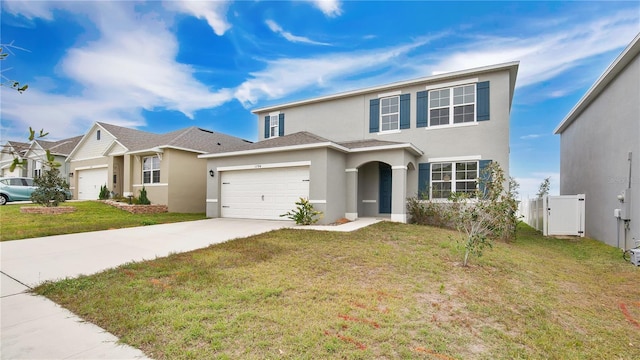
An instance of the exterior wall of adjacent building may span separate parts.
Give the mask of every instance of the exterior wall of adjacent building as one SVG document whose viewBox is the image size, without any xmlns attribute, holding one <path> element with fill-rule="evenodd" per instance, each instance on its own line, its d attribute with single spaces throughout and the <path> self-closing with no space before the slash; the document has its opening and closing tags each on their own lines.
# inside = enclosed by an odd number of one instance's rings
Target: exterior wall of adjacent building
<svg viewBox="0 0 640 360">
<path fill-rule="evenodd" d="M 561 133 L 560 195 L 579 194 L 586 193 L 585 214 L 586 236 L 594 238 L 613 246 L 628 248 L 633 245 L 632 239 L 640 239 L 640 100 L 640 58 L 637 54 L 634 60 L 629 63 L 595 100 Z M 614 217 L 614 210 L 622 206 L 616 197 L 629 186 L 629 167 L 628 154 L 632 152 L 631 205 L 631 220 L 629 224 L 629 230 L 625 231 L 623 224 Z M 625 234 L 627 239 L 625 244 L 624 240 Z"/>
</svg>

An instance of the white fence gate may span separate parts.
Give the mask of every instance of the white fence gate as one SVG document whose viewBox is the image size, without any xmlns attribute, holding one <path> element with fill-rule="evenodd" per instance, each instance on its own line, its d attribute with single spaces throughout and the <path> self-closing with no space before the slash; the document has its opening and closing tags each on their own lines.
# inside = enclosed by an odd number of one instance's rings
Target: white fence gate
<svg viewBox="0 0 640 360">
<path fill-rule="evenodd" d="M 519 209 L 520 214 L 528 225 L 542 232 L 545 236 L 562 235 L 571 235 L 584 237 L 585 219 L 585 194 L 579 194 L 577 195 L 547 196 L 543 198 L 531 199 L 521 201 Z"/>
<path fill-rule="evenodd" d="M 574 235 L 584 237 L 585 219 L 585 194 L 579 194 L 577 195 L 545 196 L 544 200 L 546 208 L 544 222 L 545 224 L 543 232 L 544 236 L 553 235 Z"/>
</svg>

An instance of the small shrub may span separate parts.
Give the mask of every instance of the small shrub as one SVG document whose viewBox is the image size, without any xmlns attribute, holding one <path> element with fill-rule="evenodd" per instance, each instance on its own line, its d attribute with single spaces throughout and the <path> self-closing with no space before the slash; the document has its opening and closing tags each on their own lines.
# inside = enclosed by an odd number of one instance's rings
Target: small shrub
<svg viewBox="0 0 640 360">
<path fill-rule="evenodd" d="M 150 205 L 151 203 L 147 196 L 147 192 L 144 186 L 143 187 L 140 191 L 140 195 L 138 199 L 138 204 L 145 205 Z"/>
<path fill-rule="evenodd" d="M 315 223 L 320 219 L 315 216 L 320 216 L 321 217 L 323 213 L 314 209 L 312 204 L 307 200 L 309 199 L 301 198 L 295 204 L 298 206 L 293 210 L 279 216 L 282 217 L 287 217 L 295 222 L 300 225 L 309 225 Z"/>
<path fill-rule="evenodd" d="M 59 168 L 52 166 L 43 170 L 41 176 L 34 178 L 34 184 L 37 188 L 32 193 L 30 197 L 31 201 L 40 205 L 47 207 L 57 207 L 60 202 L 64 202 L 66 199 L 65 191 L 68 190 L 68 184 L 60 176 Z"/>
<path fill-rule="evenodd" d="M 99 200 L 106 200 L 110 198 L 110 192 L 106 185 L 106 184 L 100 187 Z"/>
</svg>

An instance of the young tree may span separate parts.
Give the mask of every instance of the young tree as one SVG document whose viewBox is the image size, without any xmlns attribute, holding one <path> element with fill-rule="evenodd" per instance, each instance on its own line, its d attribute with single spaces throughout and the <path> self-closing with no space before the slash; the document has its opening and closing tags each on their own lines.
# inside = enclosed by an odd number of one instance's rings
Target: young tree
<svg viewBox="0 0 640 360">
<path fill-rule="evenodd" d="M 48 207 L 53 207 L 58 206 L 60 202 L 66 201 L 66 193 L 69 189 L 69 185 L 60 175 L 59 167 L 62 165 L 55 161 L 55 157 L 51 154 L 50 150 L 46 150 L 44 165 L 41 176 L 35 178 L 34 182 L 37 188 L 31 195 L 31 200 L 36 203 Z M 10 167 L 10 171 L 14 171 L 16 167 L 23 167 L 27 165 L 27 159 L 21 160 L 18 153 L 13 154 L 14 159 Z M 33 141 L 36 138 L 43 138 L 49 135 L 42 130 L 37 134 L 30 126 L 29 131 L 29 141 Z"/>
<path fill-rule="evenodd" d="M 519 186 L 515 179 L 511 178 L 507 181 L 503 171 L 499 164 L 494 162 L 484 169 L 480 175 L 478 188 L 472 193 L 452 193 L 447 203 L 418 199 L 408 202 L 408 209 L 413 221 L 420 223 L 428 223 L 457 229 L 461 234 L 461 239 L 464 245 L 465 251 L 463 259 L 463 266 L 467 266 L 471 255 L 480 256 L 486 247 L 492 247 L 494 239 L 510 240 L 515 238 L 516 228 L 518 220 L 516 215 L 517 205 L 517 190 Z"/>
<path fill-rule="evenodd" d="M 546 177 L 540 185 L 539 188 L 537 195 L 538 198 L 543 198 L 543 197 L 548 195 L 549 194 L 550 186 L 550 177 Z"/>
</svg>

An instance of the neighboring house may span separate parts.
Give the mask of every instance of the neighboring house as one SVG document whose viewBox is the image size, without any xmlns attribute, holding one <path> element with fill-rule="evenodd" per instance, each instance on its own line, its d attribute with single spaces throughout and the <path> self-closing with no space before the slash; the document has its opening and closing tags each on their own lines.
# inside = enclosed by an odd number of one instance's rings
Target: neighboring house
<svg viewBox="0 0 640 360">
<path fill-rule="evenodd" d="M 105 185 L 114 194 L 125 196 L 130 195 L 137 196 L 144 185 L 151 203 L 167 205 L 170 212 L 205 212 L 206 179 L 208 175 L 205 160 L 196 158 L 198 154 L 214 153 L 245 144 L 246 140 L 194 127 L 187 128 L 164 134 L 156 134 L 99 122 L 96 122 L 84 136 L 68 158 L 71 175 L 71 187 L 75 199 L 98 199 L 101 186 Z"/>
<path fill-rule="evenodd" d="M 7 141 L 2 147 L 0 154 L 0 177 L 23 177 L 27 176 L 28 172 L 27 168 L 21 167 L 16 167 L 13 172 L 9 169 L 13 163 L 16 156 L 21 160 L 23 160 L 25 155 L 29 148 L 30 144 L 21 142 L 11 141 Z"/>
<path fill-rule="evenodd" d="M 61 175 L 65 180 L 69 181 L 69 169 L 66 161 L 67 157 L 78 143 L 83 136 L 79 136 L 71 138 L 56 141 L 47 141 L 40 139 L 33 140 L 29 143 L 10 141 L 4 145 L 0 159 L 2 173 L 2 177 L 37 177 L 41 175 L 43 167 L 46 162 L 46 152 L 48 149 L 54 157 L 55 161 L 61 165 L 59 169 Z M 20 160 L 27 160 L 26 166 L 18 167 L 12 172 L 9 170 L 15 155 L 18 155 Z"/>
<path fill-rule="evenodd" d="M 325 213 L 321 223 L 331 223 L 341 218 L 386 217 L 399 222 L 407 222 L 406 199 L 421 193 L 433 199 L 446 199 L 452 191 L 470 192 L 476 189 L 479 173 L 490 161 L 498 161 L 508 176 L 510 111 L 519 62 L 503 64 L 449 73 L 253 110 L 259 121 L 259 141 L 222 152 L 198 156 L 208 160 L 208 167 L 215 176 L 207 178 L 207 216 L 270 219 L 281 219 L 280 215 L 294 208 L 294 202 L 300 197 L 307 197 L 315 208 Z"/>
<path fill-rule="evenodd" d="M 640 56 L 640 35 L 638 35 L 626 49 L 614 61 L 557 127 L 554 132 L 561 135 L 560 174 L 560 194 L 586 194 L 585 215 L 585 228 L 586 236 L 597 239 L 613 246 L 628 248 L 633 245 L 633 239 L 640 240 Z M 614 215 L 615 209 L 624 210 L 619 219 Z M 623 203 L 618 198 L 624 191 L 626 196 Z"/>
<path fill-rule="evenodd" d="M 66 160 L 69 155 L 82 138 L 82 135 L 70 138 L 64 139 L 57 141 L 47 141 L 40 139 L 33 140 L 30 145 L 24 156 L 28 161 L 26 171 L 27 176 L 35 178 L 41 175 L 44 165 L 47 161 L 46 156 L 46 151 L 49 150 L 50 154 L 54 156 L 54 161 L 60 164 L 60 176 L 68 182 L 70 181 L 69 174 L 69 165 Z"/>
</svg>

